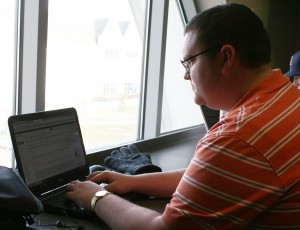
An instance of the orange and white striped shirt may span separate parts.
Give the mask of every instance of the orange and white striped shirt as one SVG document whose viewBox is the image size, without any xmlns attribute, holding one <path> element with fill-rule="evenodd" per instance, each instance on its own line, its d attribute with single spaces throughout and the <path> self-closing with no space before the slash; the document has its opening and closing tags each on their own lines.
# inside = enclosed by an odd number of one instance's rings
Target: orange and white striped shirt
<svg viewBox="0 0 300 230">
<path fill-rule="evenodd" d="M 170 203 L 163 214 L 163 218 L 170 229 L 257 229 L 300 229 L 300 93 L 278 69 L 273 71 L 273 75 L 250 90 L 238 103 L 234 108 L 230 111 L 199 141 L 193 158 L 178 186 Z"/>
</svg>

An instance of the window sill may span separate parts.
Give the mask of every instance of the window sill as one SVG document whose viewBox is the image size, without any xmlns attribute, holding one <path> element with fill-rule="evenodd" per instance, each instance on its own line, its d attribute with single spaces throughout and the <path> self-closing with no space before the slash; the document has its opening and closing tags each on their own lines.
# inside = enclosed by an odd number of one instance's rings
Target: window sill
<svg viewBox="0 0 300 230">
<path fill-rule="evenodd" d="M 146 152 L 150 154 L 152 159 L 153 164 L 155 164 L 161 167 L 163 171 L 173 170 L 187 167 L 194 153 L 196 145 L 201 138 L 205 135 L 206 131 L 204 125 L 200 125 L 195 127 L 174 133 L 166 134 L 160 137 L 155 138 L 148 140 L 138 141 L 134 143 L 138 148 L 142 152 Z M 104 165 L 104 158 L 110 154 L 114 149 L 118 149 L 122 146 L 111 148 L 91 153 L 87 155 L 87 160 L 89 165 L 98 164 Z"/>
</svg>

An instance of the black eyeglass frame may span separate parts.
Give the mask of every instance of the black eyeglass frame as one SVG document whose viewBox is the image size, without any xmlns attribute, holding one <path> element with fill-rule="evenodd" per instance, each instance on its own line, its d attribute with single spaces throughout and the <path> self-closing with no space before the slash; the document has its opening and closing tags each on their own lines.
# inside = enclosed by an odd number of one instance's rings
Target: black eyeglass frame
<svg viewBox="0 0 300 230">
<path fill-rule="evenodd" d="M 189 66 L 188 61 L 198 56 L 208 52 L 210 51 L 221 47 L 221 45 L 218 45 L 211 47 L 204 50 L 186 59 L 182 60 L 180 60 L 180 61 L 188 73 L 190 71 L 190 67 Z"/>
</svg>

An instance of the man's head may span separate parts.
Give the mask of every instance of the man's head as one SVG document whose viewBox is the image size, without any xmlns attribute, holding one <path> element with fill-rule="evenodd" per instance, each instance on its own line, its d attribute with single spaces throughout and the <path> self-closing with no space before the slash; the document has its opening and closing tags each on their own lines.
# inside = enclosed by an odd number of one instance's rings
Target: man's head
<svg viewBox="0 0 300 230">
<path fill-rule="evenodd" d="M 290 60 L 290 69 L 285 75 L 291 78 L 293 78 L 292 80 L 294 85 L 300 90 L 300 51 L 297 51 L 297 52 L 293 54 Z"/>
<path fill-rule="evenodd" d="M 227 4 L 216 6 L 205 11 L 197 15 L 189 21 L 185 29 L 185 33 L 193 30 L 197 31 L 199 43 L 202 43 L 206 48 L 215 46 L 216 45 L 222 45 L 229 44 L 234 47 L 240 58 L 242 63 L 248 67 L 256 67 L 270 62 L 271 51 L 269 37 L 261 19 L 250 9 L 246 6 L 234 3 Z"/>
<path fill-rule="evenodd" d="M 195 103 L 199 105 L 206 105 L 211 108 L 229 111 L 251 87 L 273 73 L 269 65 L 270 59 L 270 43 L 268 35 L 261 20 L 252 10 L 245 6 L 238 4 L 230 3 L 211 8 L 195 16 L 187 25 L 184 32 L 185 39 L 183 49 L 183 60 L 181 61 L 186 70 L 184 78 L 190 80 L 195 96 Z"/>
</svg>

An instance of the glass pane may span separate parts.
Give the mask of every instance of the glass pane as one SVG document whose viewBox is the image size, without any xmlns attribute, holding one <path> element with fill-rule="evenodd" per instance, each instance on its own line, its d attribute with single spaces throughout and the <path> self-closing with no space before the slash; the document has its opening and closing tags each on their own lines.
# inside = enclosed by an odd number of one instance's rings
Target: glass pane
<svg viewBox="0 0 300 230">
<path fill-rule="evenodd" d="M 46 94 L 45 109 L 48 110 L 66 107 L 75 107 L 78 112 L 86 150 L 124 142 L 136 140 L 138 132 L 139 107 L 142 72 L 145 22 L 147 0 L 135 1 L 113 0 L 49 0 L 49 6 L 46 85 Z"/>
<path fill-rule="evenodd" d="M 189 81 L 184 80 L 184 69 L 180 62 L 182 58 L 183 34 L 184 25 L 176 0 L 170 0 L 169 5 L 168 28 L 167 32 L 166 51 L 165 63 L 164 84 L 162 114 L 161 131 L 163 133 L 196 125 L 203 124 L 204 120 L 199 106 L 194 103 L 194 95 Z"/>
<path fill-rule="evenodd" d="M 12 150 L 10 137 L 7 124 L 7 120 L 9 116 L 13 114 L 13 95 L 14 89 L 13 85 L 14 81 L 14 77 L 16 72 L 15 64 L 16 55 L 15 57 L 16 47 L 16 40 L 17 4 L 18 0 L 0 0 L 0 29 L 1 33 L 0 40 L 0 74 L 1 78 L 0 91 L 0 102 L 1 106 L 0 115 L 0 164 L 8 167 L 12 167 Z"/>
</svg>

